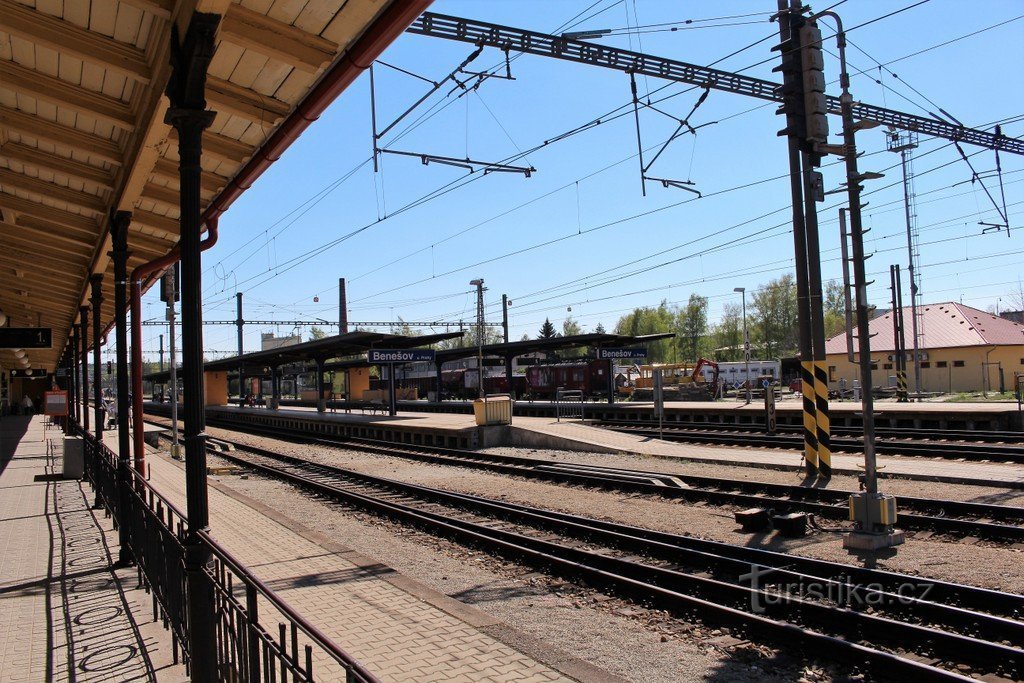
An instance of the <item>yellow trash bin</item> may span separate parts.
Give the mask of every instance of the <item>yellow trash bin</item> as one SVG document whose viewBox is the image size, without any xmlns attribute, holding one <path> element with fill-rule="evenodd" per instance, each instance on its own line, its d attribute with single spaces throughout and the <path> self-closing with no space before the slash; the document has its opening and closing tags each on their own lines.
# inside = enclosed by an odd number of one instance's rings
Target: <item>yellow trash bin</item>
<svg viewBox="0 0 1024 683">
<path fill-rule="evenodd" d="M 474 400 L 474 411 L 475 421 L 478 426 L 503 425 L 511 424 L 512 412 L 512 402 L 510 397 L 505 395 L 499 395 Z"/>
<path fill-rule="evenodd" d="M 476 426 L 483 426 L 487 424 L 486 417 L 486 403 L 485 399 L 475 399 L 473 403 L 473 409 Z"/>
</svg>

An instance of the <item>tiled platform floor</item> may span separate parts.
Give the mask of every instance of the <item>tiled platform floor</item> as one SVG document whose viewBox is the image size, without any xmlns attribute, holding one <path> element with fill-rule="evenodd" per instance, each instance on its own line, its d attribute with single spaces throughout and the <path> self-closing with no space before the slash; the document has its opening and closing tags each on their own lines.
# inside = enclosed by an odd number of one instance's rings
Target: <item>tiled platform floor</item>
<svg viewBox="0 0 1024 683">
<path fill-rule="evenodd" d="M 43 417 L 7 416 L 0 423 L 0 681 L 186 681 L 184 667 L 172 663 L 171 637 L 152 617 L 150 597 L 138 587 L 134 569 L 115 569 L 112 565 L 118 554 L 117 535 L 103 512 L 91 509 L 90 486 L 73 479 L 63 479 L 60 474 L 63 449 L 63 432 L 45 425 Z"/>
</svg>

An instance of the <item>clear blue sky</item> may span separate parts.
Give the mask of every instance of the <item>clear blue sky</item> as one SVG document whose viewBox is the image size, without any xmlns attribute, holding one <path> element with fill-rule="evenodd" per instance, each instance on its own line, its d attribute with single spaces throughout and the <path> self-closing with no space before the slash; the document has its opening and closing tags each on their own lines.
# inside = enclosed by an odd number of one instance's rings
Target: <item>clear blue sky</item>
<svg viewBox="0 0 1024 683">
<path fill-rule="evenodd" d="M 792 269 L 787 154 L 774 104 L 714 91 L 689 120 L 694 126 L 716 121 L 676 140 L 648 172 L 653 176 L 692 181 L 705 197 L 651 183 L 641 196 L 633 116 L 628 75 L 529 55 L 512 61 L 513 81 L 492 79 L 460 99 L 444 87 L 382 141 L 385 148 L 490 161 L 505 159 L 616 110 L 628 114 L 535 151 L 517 163 L 536 167 L 533 176 L 482 174 L 385 154 L 380 174 L 372 171 L 369 80 L 361 77 L 290 150 L 221 220 L 221 242 L 204 256 L 205 318 L 234 319 L 234 292 L 244 291 L 248 319 L 337 320 L 337 278 L 348 278 L 350 320 L 471 320 L 474 314 L 473 278 L 485 278 L 488 319 L 499 323 L 501 294 L 510 296 L 511 337 L 534 336 L 546 316 L 559 327 L 569 312 L 589 332 L 600 322 L 610 329 L 621 315 L 638 306 L 684 302 L 693 291 L 709 297 L 712 322 L 740 285 L 750 290 Z M 933 0 L 851 32 L 852 93 L 857 100 L 923 115 L 940 107 L 971 127 L 1008 119 L 1004 133 L 1024 137 L 1024 2 Z M 593 5 L 574 30 L 611 28 L 618 33 L 599 42 L 706 65 L 761 39 L 773 36 L 715 66 L 743 72 L 774 81 L 776 26 L 767 22 L 775 1 L 704 3 L 659 0 L 437 0 L 432 11 L 551 32 Z M 957 300 L 984 309 L 1006 299 L 1024 270 L 1024 158 L 1003 153 L 1001 166 L 1013 234 L 982 234 L 978 220 L 996 222 L 995 208 L 951 144 L 922 137 L 914 159 L 924 301 Z M 866 186 L 869 270 L 877 281 L 869 296 L 880 307 L 888 302 L 888 264 L 907 262 L 899 156 L 885 151 L 884 131 L 877 129 L 858 134 L 862 170 L 886 173 Z M 381 58 L 432 80 L 442 79 L 473 51 L 469 45 L 405 34 Z M 421 80 L 377 67 L 377 109 L 380 128 L 411 105 L 429 86 Z M 824 279 L 839 278 L 837 209 L 845 193 L 819 205 Z M 848 0 L 837 7 L 848 29 L 915 2 Z M 643 146 L 659 147 L 676 125 L 671 119 L 648 110 L 640 114 Z M 655 97 L 681 93 L 657 105 L 672 116 L 685 117 L 701 93 L 673 83 Z M 204 346 L 212 358 L 235 348 L 234 327 L 206 327 Z M 246 349 L 258 349 L 260 331 L 290 332 L 292 328 L 247 326 Z M 487 49 L 470 67 L 488 68 L 504 61 L 501 52 Z M 843 180 L 841 163 L 824 168 L 826 189 L 836 189 Z M 145 297 L 145 319 L 158 318 L 163 310 L 154 290 Z M 986 151 L 970 159 L 980 173 L 995 169 L 994 154 Z M 146 351 L 156 352 L 159 327 L 146 327 Z M 838 78 L 838 61 L 826 55 L 826 80 Z M 640 92 L 665 87 L 666 81 L 639 80 Z M 399 139 L 397 133 L 425 113 L 433 114 Z M 934 46 L 1000 23 L 1005 24 L 928 51 Z M 622 29 L 669 23 L 680 30 Z M 403 211 L 432 192 L 457 188 Z M 831 117 L 833 140 L 838 140 L 839 117 Z M 995 177 L 985 183 L 1001 203 Z"/>
</svg>

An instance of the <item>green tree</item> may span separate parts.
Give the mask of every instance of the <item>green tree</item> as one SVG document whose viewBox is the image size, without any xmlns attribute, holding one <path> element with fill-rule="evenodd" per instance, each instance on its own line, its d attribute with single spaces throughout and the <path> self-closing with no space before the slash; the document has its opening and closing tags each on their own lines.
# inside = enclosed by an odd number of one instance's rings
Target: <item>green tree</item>
<svg viewBox="0 0 1024 683">
<path fill-rule="evenodd" d="M 708 299 L 692 292 L 685 307 L 678 312 L 678 343 L 684 360 L 695 362 L 701 356 L 702 346 L 706 346 Z"/>
<path fill-rule="evenodd" d="M 557 333 L 555 328 L 548 318 L 546 318 L 541 328 L 540 327 L 538 338 L 541 339 L 546 339 L 555 337 Z"/>
<path fill-rule="evenodd" d="M 669 332 L 675 332 L 678 310 L 668 305 L 667 301 L 663 300 L 657 308 L 647 307 L 638 308 L 620 318 L 615 327 L 615 333 L 625 335 L 636 336 Z M 648 362 L 672 362 L 677 359 L 676 346 L 671 339 L 648 343 Z"/>
<path fill-rule="evenodd" d="M 606 334 L 606 330 L 601 322 L 599 322 L 596 327 L 595 329 L 595 333 L 600 334 Z"/>
<path fill-rule="evenodd" d="M 750 324 L 754 332 L 752 336 L 759 344 L 763 351 L 762 358 L 771 359 L 794 353 L 798 345 L 798 311 L 796 286 L 793 275 L 787 274 L 769 282 L 754 292 L 752 296 L 752 306 L 749 314 Z"/>
<path fill-rule="evenodd" d="M 826 339 L 832 337 L 845 331 L 846 321 L 845 313 L 846 307 L 843 285 L 836 280 L 831 280 L 826 283 L 823 304 L 824 327 Z"/>
<path fill-rule="evenodd" d="M 562 327 L 562 336 L 567 337 L 582 334 L 582 330 L 577 321 L 573 319 L 570 314 L 563 322 Z M 569 349 L 563 352 L 563 357 L 570 358 L 579 357 L 586 354 L 586 348 L 577 348 L 573 349 Z"/>
<path fill-rule="evenodd" d="M 742 308 L 740 304 L 728 303 L 723 305 L 723 311 L 721 319 L 713 328 L 711 334 L 714 354 L 716 359 L 722 361 L 736 361 L 742 357 L 743 332 L 743 323 Z"/>
<path fill-rule="evenodd" d="M 321 328 L 317 326 L 313 326 L 310 330 L 310 340 L 316 340 L 321 339 L 327 337 L 326 332 Z"/>
</svg>

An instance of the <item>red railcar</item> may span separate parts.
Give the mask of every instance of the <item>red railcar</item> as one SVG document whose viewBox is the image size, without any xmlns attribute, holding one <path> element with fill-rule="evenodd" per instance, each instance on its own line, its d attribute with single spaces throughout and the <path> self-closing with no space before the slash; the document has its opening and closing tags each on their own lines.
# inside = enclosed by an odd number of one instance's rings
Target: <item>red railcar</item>
<svg viewBox="0 0 1024 683">
<path fill-rule="evenodd" d="M 532 398 L 554 398 L 558 389 L 578 390 L 589 396 L 601 396 L 607 392 L 608 380 L 608 362 L 601 360 L 567 362 L 551 365 L 530 366 L 526 371 L 527 390 Z"/>
</svg>

